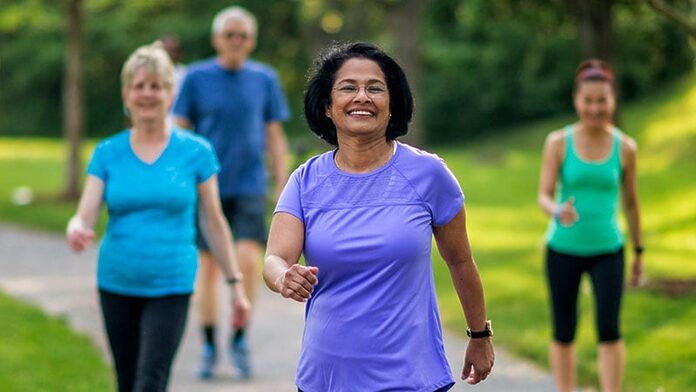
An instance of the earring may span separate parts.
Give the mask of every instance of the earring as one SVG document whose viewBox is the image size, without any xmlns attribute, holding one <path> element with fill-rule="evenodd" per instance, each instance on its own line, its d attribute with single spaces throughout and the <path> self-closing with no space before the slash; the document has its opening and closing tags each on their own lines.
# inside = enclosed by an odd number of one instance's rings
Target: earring
<svg viewBox="0 0 696 392">
<path fill-rule="evenodd" d="M 128 108 L 124 105 L 123 106 L 123 114 L 124 114 L 126 118 L 127 116 L 129 119 L 130 115 Z"/>
</svg>

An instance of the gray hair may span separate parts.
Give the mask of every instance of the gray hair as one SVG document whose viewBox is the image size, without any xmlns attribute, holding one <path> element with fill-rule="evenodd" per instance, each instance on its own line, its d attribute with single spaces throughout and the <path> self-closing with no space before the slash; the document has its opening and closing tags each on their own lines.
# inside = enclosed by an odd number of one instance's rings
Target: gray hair
<svg viewBox="0 0 696 392">
<path fill-rule="evenodd" d="M 239 6 L 230 6 L 218 12 L 213 20 L 210 33 L 214 35 L 222 32 L 226 23 L 230 21 L 241 21 L 247 24 L 251 36 L 256 37 L 257 33 L 257 22 L 255 16 L 243 7 Z"/>
<path fill-rule="evenodd" d="M 143 68 L 148 72 L 155 74 L 161 79 L 165 88 L 171 90 L 174 85 L 174 66 L 169 56 L 159 40 L 151 44 L 142 46 L 136 49 L 128 58 L 124 64 L 121 73 L 121 84 L 123 90 L 131 86 L 135 74 L 139 69 Z"/>
</svg>

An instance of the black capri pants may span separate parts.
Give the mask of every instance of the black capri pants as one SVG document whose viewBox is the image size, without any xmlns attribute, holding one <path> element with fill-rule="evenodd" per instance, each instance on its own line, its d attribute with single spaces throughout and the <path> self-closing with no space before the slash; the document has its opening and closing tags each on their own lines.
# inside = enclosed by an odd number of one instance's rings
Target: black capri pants
<svg viewBox="0 0 696 392">
<path fill-rule="evenodd" d="M 159 297 L 137 297 L 121 295 L 99 290 L 104 323 L 115 364 L 119 392 L 166 392 L 171 366 L 184 330 L 187 316 L 190 294 L 174 295 Z"/>
<path fill-rule="evenodd" d="M 620 339 L 620 310 L 623 291 L 624 273 L 624 257 L 623 246 L 618 251 L 590 256 L 577 256 L 559 252 L 547 247 L 546 258 L 546 274 L 550 291 L 553 320 L 553 336 L 556 341 L 562 343 L 570 343 L 574 341 L 577 324 L 577 307 L 579 286 L 583 273 L 589 273 L 594 291 L 596 326 L 600 342 L 610 342 Z"/>
</svg>

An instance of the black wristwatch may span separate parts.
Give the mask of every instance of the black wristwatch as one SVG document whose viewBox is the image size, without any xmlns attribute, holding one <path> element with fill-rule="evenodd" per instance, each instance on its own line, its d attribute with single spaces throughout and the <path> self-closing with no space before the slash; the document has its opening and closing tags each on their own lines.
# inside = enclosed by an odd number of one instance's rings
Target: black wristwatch
<svg viewBox="0 0 696 392">
<path fill-rule="evenodd" d="M 644 247 L 639 245 L 638 246 L 634 246 L 634 253 L 637 255 L 641 255 L 644 251 Z"/>
<path fill-rule="evenodd" d="M 485 324 L 485 326 L 484 330 L 478 331 L 473 331 L 469 328 L 467 328 L 466 332 L 468 337 L 475 339 L 489 337 L 493 336 L 493 331 L 491 325 L 491 320 L 487 320 Z"/>
</svg>

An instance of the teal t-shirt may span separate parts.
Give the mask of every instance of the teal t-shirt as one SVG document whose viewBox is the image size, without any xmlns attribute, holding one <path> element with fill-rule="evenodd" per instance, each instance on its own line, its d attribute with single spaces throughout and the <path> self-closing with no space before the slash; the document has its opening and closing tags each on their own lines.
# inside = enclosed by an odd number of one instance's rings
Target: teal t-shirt
<svg viewBox="0 0 696 392">
<path fill-rule="evenodd" d="M 104 201 L 108 209 L 109 219 L 104 237 L 101 243 L 97 271 L 98 288 L 118 294 L 149 297 L 191 293 L 197 268 L 197 251 L 195 245 L 195 215 L 198 197 L 197 186 L 219 171 L 219 164 L 212 146 L 201 137 L 179 129 L 173 129 L 168 144 L 158 159 L 149 165 L 137 157 L 131 148 L 130 139 L 131 130 L 127 129 L 102 141 L 96 146 L 87 170 L 88 174 L 98 177 L 104 182 Z"/>
<path fill-rule="evenodd" d="M 565 130 L 566 151 L 564 160 L 561 166 L 559 178 L 560 189 L 557 199 L 557 203 L 562 203 L 572 196 L 576 197 L 574 203 L 579 218 L 577 222 L 570 226 L 562 226 L 554 218 L 550 224 L 546 236 L 548 246 L 557 251 L 579 256 L 587 256 L 617 251 L 623 244 L 623 236 L 617 223 L 618 195 L 622 177 L 622 170 L 620 156 L 621 141 L 619 129 L 615 129 L 611 151 L 608 157 L 600 162 L 586 161 L 577 155 L 574 146 L 573 127 L 568 125 Z"/>
</svg>

